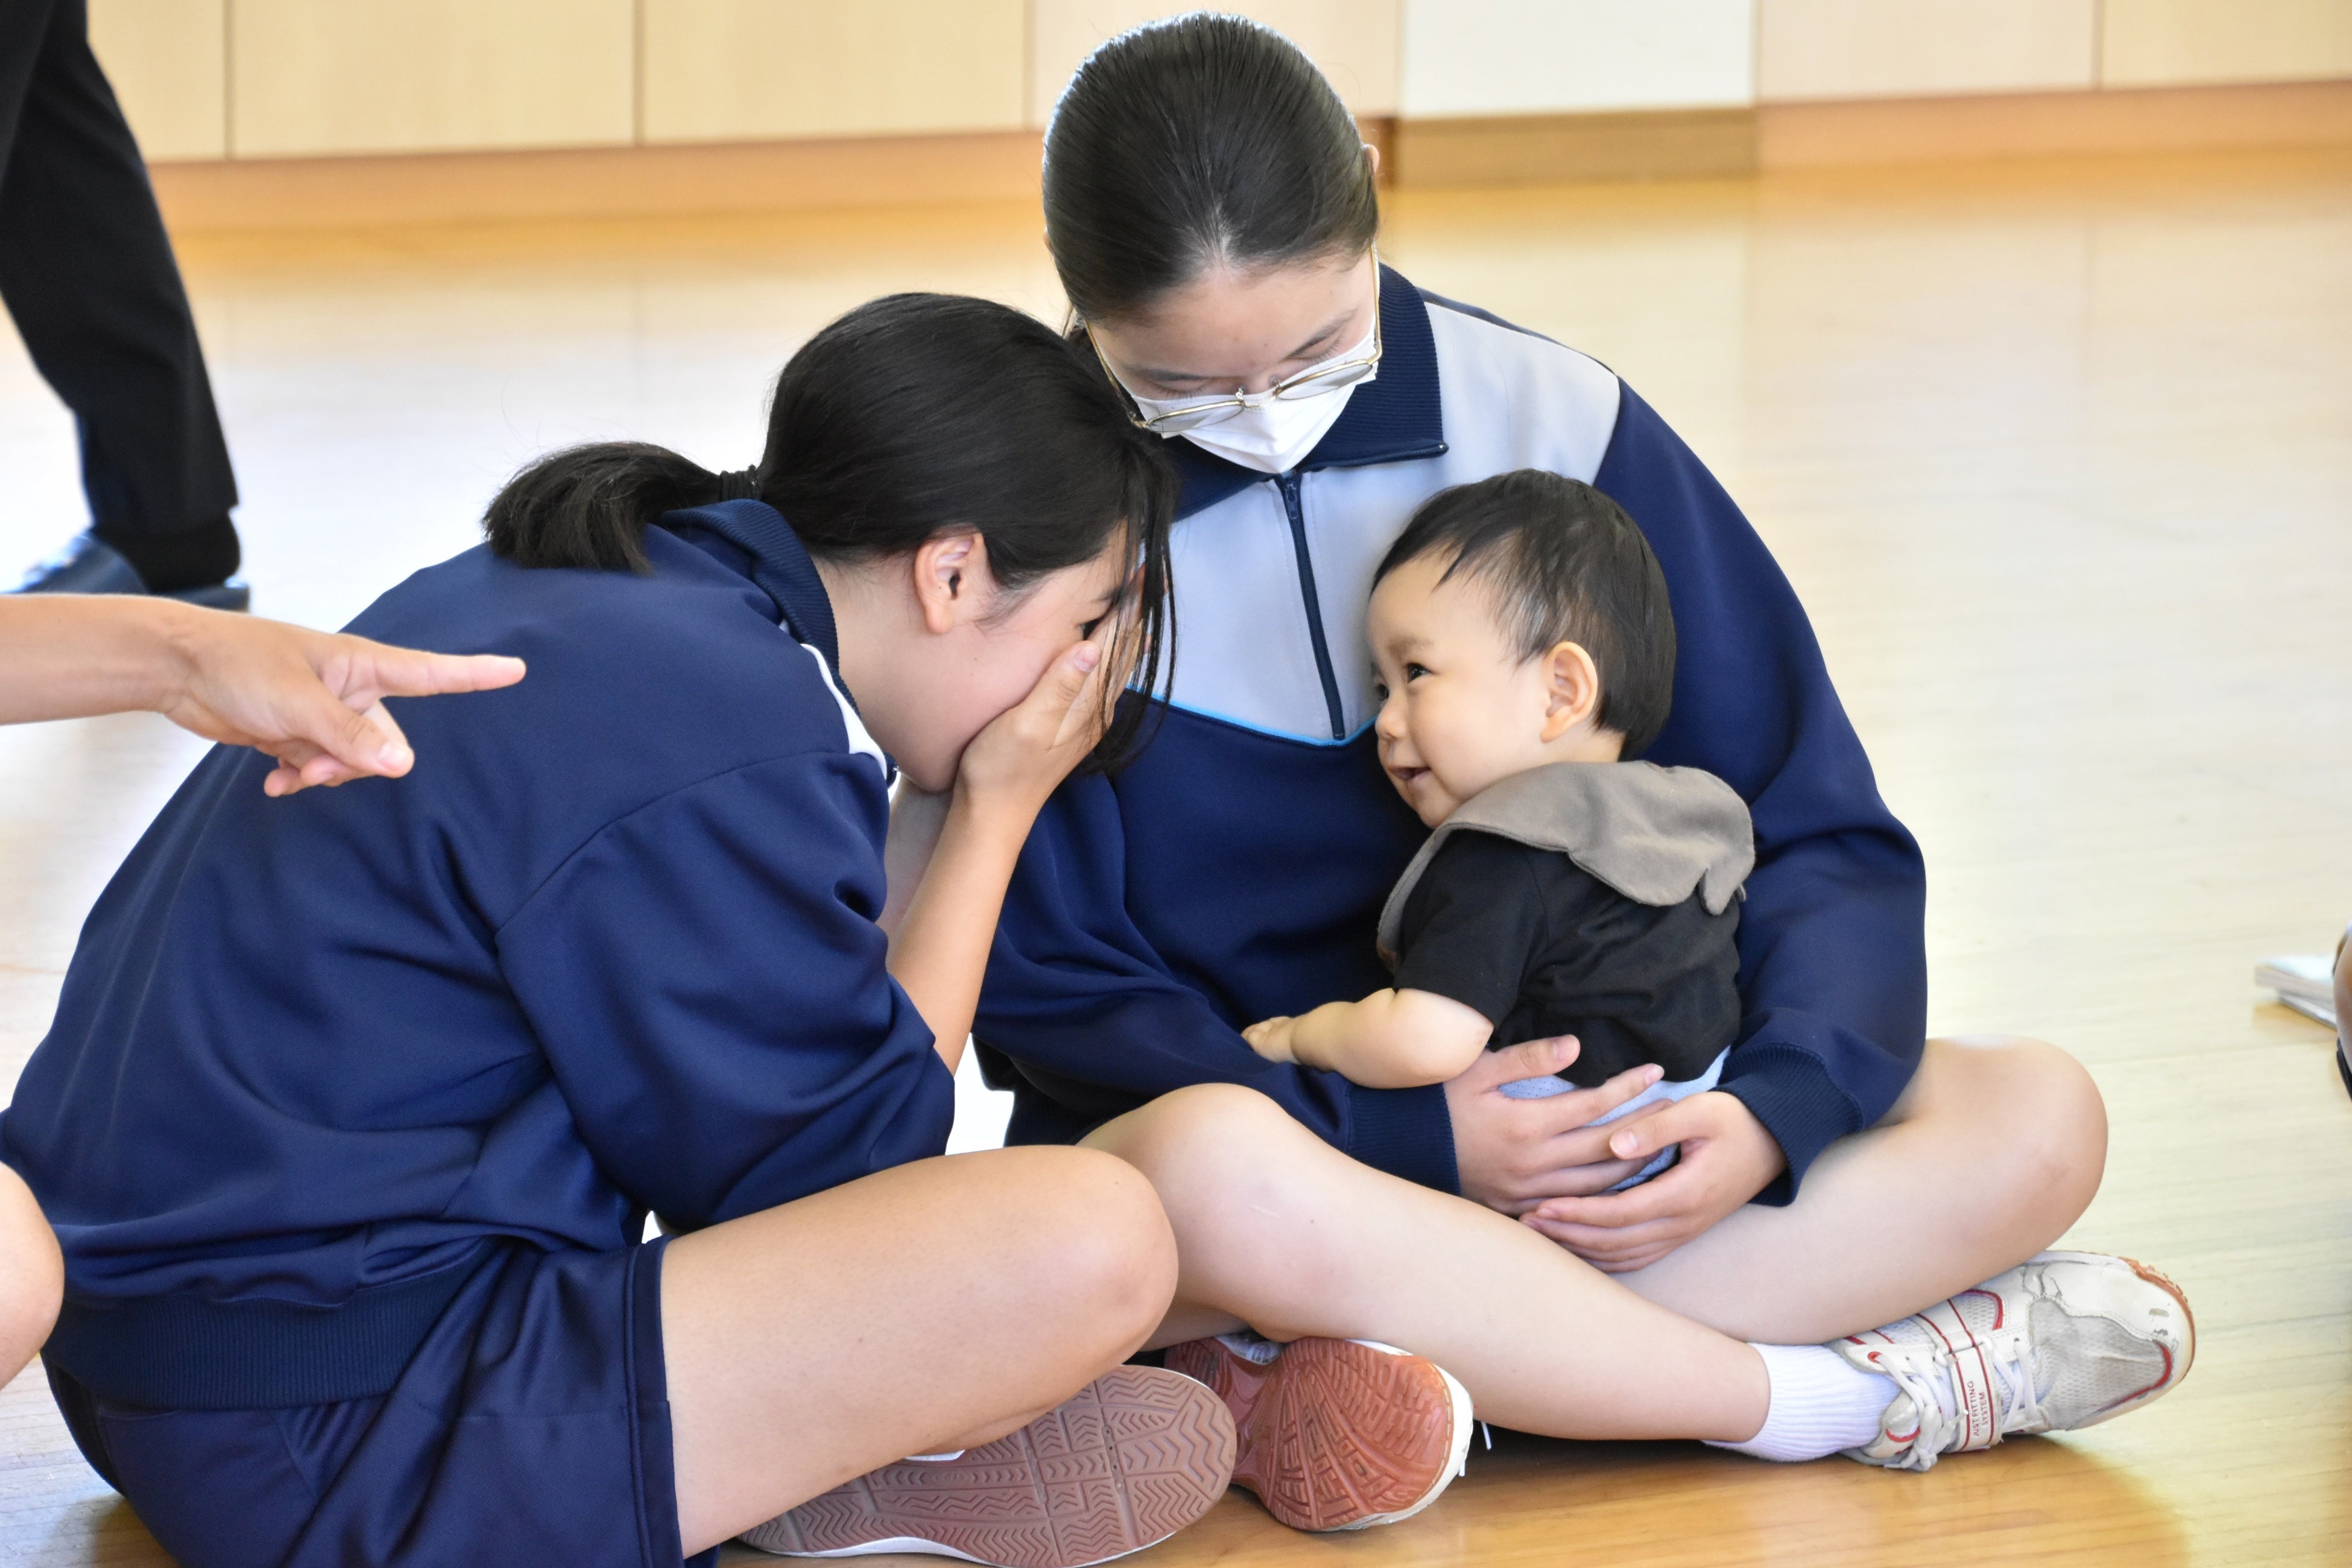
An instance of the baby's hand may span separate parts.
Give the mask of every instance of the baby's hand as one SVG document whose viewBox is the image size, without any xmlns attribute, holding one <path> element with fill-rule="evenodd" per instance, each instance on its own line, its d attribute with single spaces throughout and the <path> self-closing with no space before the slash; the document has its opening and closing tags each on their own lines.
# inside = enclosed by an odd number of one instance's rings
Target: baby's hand
<svg viewBox="0 0 2352 1568">
<path fill-rule="evenodd" d="M 1252 1025 L 1241 1031 L 1244 1041 L 1260 1056 L 1271 1061 L 1287 1063 L 1296 1062 L 1293 1047 L 1293 1035 L 1296 1020 L 1289 1016 L 1276 1016 Z"/>
</svg>

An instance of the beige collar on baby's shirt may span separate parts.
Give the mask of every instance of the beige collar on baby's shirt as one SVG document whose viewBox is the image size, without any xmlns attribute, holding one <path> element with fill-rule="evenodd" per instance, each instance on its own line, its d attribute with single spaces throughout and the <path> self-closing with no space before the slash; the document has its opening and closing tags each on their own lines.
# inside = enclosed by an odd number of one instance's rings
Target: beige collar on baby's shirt
<svg viewBox="0 0 2352 1568">
<path fill-rule="evenodd" d="M 1473 829 L 1561 854 L 1628 899 L 1658 908 L 1679 904 L 1699 891 L 1710 914 L 1721 914 L 1754 867 L 1753 828 L 1746 805 L 1727 783 L 1704 770 L 1636 763 L 1559 763 L 1509 775 L 1469 800 L 1436 827 L 1402 875 L 1383 908 L 1379 928 L 1379 951 L 1392 963 L 1406 900 L 1445 839 L 1457 829 Z"/>
</svg>

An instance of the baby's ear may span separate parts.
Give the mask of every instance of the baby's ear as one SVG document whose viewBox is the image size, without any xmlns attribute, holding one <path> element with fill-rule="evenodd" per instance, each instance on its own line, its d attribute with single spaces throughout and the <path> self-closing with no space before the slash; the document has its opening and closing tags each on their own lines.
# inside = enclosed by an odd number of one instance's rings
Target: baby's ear
<svg viewBox="0 0 2352 1568">
<path fill-rule="evenodd" d="M 1541 656 L 1548 701 L 1542 739 L 1549 743 L 1591 719 L 1600 706 L 1601 686 L 1596 665 L 1588 650 L 1577 642 L 1562 640 Z"/>
</svg>

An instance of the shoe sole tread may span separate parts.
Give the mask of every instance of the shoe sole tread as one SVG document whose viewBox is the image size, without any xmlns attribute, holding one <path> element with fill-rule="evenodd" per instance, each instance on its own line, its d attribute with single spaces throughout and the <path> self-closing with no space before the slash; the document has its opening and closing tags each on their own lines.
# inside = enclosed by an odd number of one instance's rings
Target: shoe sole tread
<svg viewBox="0 0 2352 1568">
<path fill-rule="evenodd" d="M 1135 1552 L 1171 1535 L 1206 1512 L 1228 1486 L 1236 1447 L 1232 1423 L 1221 1402 L 1196 1383 L 1152 1368 L 1116 1368 L 1063 1405 L 1019 1431 L 948 1461 L 902 1461 L 854 1479 L 743 1535 L 745 1543 L 782 1555 L 847 1555 L 886 1550 L 932 1550 L 1004 1568 L 1080 1568 Z"/>
<path fill-rule="evenodd" d="M 1307 1532 L 1345 1530 L 1403 1516 L 1424 1505 L 1453 1474 L 1460 1445 L 1454 1398 L 1441 1371 L 1423 1358 L 1386 1353 L 1346 1340 L 1309 1339 L 1291 1342 L 1257 1380 L 1212 1340 L 1171 1351 L 1170 1366 L 1199 1377 L 1237 1407 L 1240 1439 L 1234 1481 L 1252 1491 L 1280 1522 Z M 1236 1375 L 1256 1384 L 1236 1388 Z"/>
</svg>

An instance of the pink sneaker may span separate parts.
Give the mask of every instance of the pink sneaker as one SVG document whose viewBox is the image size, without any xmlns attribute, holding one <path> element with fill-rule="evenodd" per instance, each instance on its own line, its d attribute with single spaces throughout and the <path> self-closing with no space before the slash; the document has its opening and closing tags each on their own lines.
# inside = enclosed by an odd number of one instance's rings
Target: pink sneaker
<svg viewBox="0 0 2352 1568">
<path fill-rule="evenodd" d="M 1199 1380 L 1223 1398 L 1240 1436 L 1234 1480 L 1255 1494 L 1276 1520 L 1299 1531 L 1321 1531 L 1361 1529 L 1402 1520 L 1429 1506 L 1463 1469 L 1473 1421 L 1470 1398 L 1458 1382 L 1432 1362 L 1373 1342 L 1311 1338 L 1283 1344 L 1240 1336 L 1223 1336 L 1173 1346 L 1166 1353 L 1168 1366 Z"/>
<path fill-rule="evenodd" d="M 1160 1369 L 1120 1366 L 1022 1430 L 962 1454 L 902 1460 L 838 1487 L 740 1536 L 742 1542 L 774 1554 L 831 1557 L 899 1552 L 931 1553 L 1005 1568 L 1081 1568 L 1131 1553 L 1167 1538 L 1204 1514 L 1225 1492 L 1233 1472 L 1236 1436 L 1224 1406 L 1195 1381 Z"/>
</svg>

